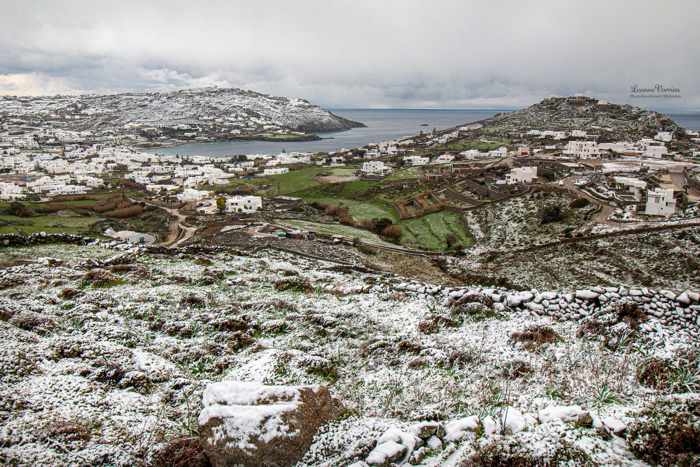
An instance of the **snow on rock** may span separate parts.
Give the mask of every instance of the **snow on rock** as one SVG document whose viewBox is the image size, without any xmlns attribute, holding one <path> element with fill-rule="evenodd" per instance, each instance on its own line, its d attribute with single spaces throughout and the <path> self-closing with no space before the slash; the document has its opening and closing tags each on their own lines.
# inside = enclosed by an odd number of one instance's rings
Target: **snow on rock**
<svg viewBox="0 0 700 467">
<path fill-rule="evenodd" d="M 367 457 L 366 462 L 371 465 L 386 465 L 391 462 L 405 462 L 417 446 L 423 445 L 422 439 L 416 435 L 391 427 L 377 439 L 377 445 Z"/>
<path fill-rule="evenodd" d="M 529 414 L 524 414 L 517 409 L 512 407 L 506 407 L 501 410 L 500 420 L 505 432 L 508 433 L 515 433 L 526 430 L 537 423 L 537 421 L 535 417 Z"/>
<path fill-rule="evenodd" d="M 609 429 L 613 433 L 617 435 L 622 435 L 627 428 L 627 424 L 616 417 L 609 416 L 607 417 L 603 417 L 601 420 L 602 425 Z"/>
<path fill-rule="evenodd" d="M 573 405 L 571 406 L 549 406 L 539 411 L 538 418 L 541 423 L 545 423 L 558 421 L 567 422 L 576 422 L 587 416 L 590 417 L 589 413 L 578 406 Z"/>
<path fill-rule="evenodd" d="M 233 381 L 224 381 L 208 385 L 202 398 L 204 407 L 199 416 L 200 439 L 207 456 L 214 466 L 240 465 L 290 465 L 300 460 L 311 443 L 314 435 L 320 426 L 333 418 L 338 410 L 326 387 L 316 386 L 295 387 L 287 386 L 265 386 L 257 383 Z"/>
<path fill-rule="evenodd" d="M 584 299 L 585 300 L 593 300 L 599 297 L 600 294 L 594 291 L 590 290 L 577 290 L 575 294 L 576 298 Z"/>
<path fill-rule="evenodd" d="M 380 466 L 388 465 L 401 459 L 407 454 L 407 447 L 395 441 L 386 441 L 386 442 L 379 444 L 371 451 L 366 460 L 367 464 L 371 465 Z"/>
<path fill-rule="evenodd" d="M 690 298 L 687 291 L 685 291 L 676 297 L 676 301 L 683 304 L 688 305 L 690 304 Z"/>
<path fill-rule="evenodd" d="M 458 419 L 447 423 L 445 427 L 445 441 L 454 441 L 462 438 L 468 432 L 476 432 L 480 425 L 479 417 L 475 416 L 469 416 L 469 417 Z"/>
</svg>

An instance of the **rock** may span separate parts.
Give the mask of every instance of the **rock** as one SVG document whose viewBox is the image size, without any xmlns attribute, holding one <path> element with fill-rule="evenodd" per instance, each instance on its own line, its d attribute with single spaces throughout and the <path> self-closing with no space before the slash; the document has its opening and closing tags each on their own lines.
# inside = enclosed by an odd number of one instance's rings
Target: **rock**
<svg viewBox="0 0 700 467">
<path fill-rule="evenodd" d="M 459 419 L 448 422 L 445 426 L 445 441 L 454 441 L 460 439 L 468 432 L 476 432 L 480 425 L 479 418 L 476 416 L 471 416 Z"/>
<path fill-rule="evenodd" d="M 544 300 L 555 300 L 558 296 L 557 292 L 543 292 L 541 295 Z"/>
<path fill-rule="evenodd" d="M 677 296 L 675 300 L 679 303 L 681 303 L 686 305 L 690 305 L 690 298 L 687 292 L 688 291 L 686 291 Z"/>
<path fill-rule="evenodd" d="M 442 449 L 443 445 L 441 439 L 436 436 L 432 436 L 427 440 L 426 445 L 429 448 L 435 450 Z"/>
<path fill-rule="evenodd" d="M 700 302 L 700 293 L 696 292 L 688 291 L 686 291 L 687 294 L 690 299 L 695 302 Z"/>
<path fill-rule="evenodd" d="M 367 464 L 377 466 L 388 466 L 406 456 L 407 447 L 394 441 L 387 441 L 387 442 L 379 444 L 371 451 L 366 460 Z"/>
<path fill-rule="evenodd" d="M 599 297 L 600 294 L 591 290 L 577 290 L 575 293 L 576 298 L 582 299 L 585 300 L 593 300 Z"/>
<path fill-rule="evenodd" d="M 445 431 L 441 424 L 439 422 L 430 421 L 419 423 L 410 427 L 409 431 L 416 436 L 423 439 L 427 439 L 435 435 L 439 437 L 444 437 Z"/>
<path fill-rule="evenodd" d="M 499 424 L 492 416 L 486 416 L 482 421 L 483 432 L 486 436 L 495 435 L 498 431 Z"/>
<path fill-rule="evenodd" d="M 623 435 L 627 428 L 626 424 L 620 420 L 614 417 L 606 417 L 601 419 L 601 423 L 612 433 L 619 436 Z"/>
<path fill-rule="evenodd" d="M 523 431 L 536 424 L 536 418 L 528 414 L 522 414 L 519 410 L 512 407 L 506 407 L 500 411 L 499 419 L 501 422 L 506 432 L 512 434 Z"/>
<path fill-rule="evenodd" d="M 590 419 L 590 413 L 577 406 L 549 406 L 539 411 L 538 418 L 541 423 L 545 423 L 554 421 L 573 422 L 585 421 L 585 419 Z"/>
<path fill-rule="evenodd" d="M 320 426 L 336 417 L 339 411 L 339 404 L 333 399 L 325 386 L 266 386 L 261 384 L 232 381 L 224 381 L 211 384 L 205 389 L 203 397 L 203 409 L 199 415 L 200 437 L 203 449 L 214 467 L 234 465 L 293 465 L 300 460 L 310 445 L 315 434 Z"/>
</svg>

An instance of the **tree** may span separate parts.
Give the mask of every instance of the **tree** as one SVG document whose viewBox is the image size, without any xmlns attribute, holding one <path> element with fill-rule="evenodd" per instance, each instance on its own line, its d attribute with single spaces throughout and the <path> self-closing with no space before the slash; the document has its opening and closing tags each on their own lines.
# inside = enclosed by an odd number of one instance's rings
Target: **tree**
<svg viewBox="0 0 700 467">
<path fill-rule="evenodd" d="M 216 200 L 216 205 L 219 212 L 219 213 L 223 213 L 226 209 L 226 199 L 223 197 L 217 197 Z"/>
<path fill-rule="evenodd" d="M 20 217 L 30 217 L 34 215 L 34 211 L 29 207 L 22 203 L 17 201 L 10 203 L 10 204 L 6 211 L 10 215 Z"/>
<path fill-rule="evenodd" d="M 563 215 L 560 205 L 552 205 L 544 207 L 540 214 L 541 220 L 541 224 L 545 224 L 562 221 Z"/>
</svg>

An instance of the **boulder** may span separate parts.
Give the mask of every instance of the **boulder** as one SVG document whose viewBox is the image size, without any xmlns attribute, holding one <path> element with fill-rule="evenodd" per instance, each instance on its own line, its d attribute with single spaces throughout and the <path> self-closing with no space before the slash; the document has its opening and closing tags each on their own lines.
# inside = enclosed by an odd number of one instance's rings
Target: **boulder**
<svg viewBox="0 0 700 467">
<path fill-rule="evenodd" d="M 546 423 L 555 421 L 570 422 L 578 423 L 583 422 L 590 417 L 590 413 L 577 406 L 549 406 L 539 411 L 538 416 L 540 423 Z"/>
<path fill-rule="evenodd" d="M 211 384 L 205 389 L 203 397 L 203 409 L 199 416 L 200 438 L 203 449 L 214 467 L 234 465 L 249 466 L 269 465 L 274 466 L 290 466 L 296 463 L 303 457 L 319 427 L 337 416 L 340 406 L 332 397 L 325 386 L 268 386 L 260 384 L 235 381 L 225 381 Z"/>
<path fill-rule="evenodd" d="M 446 434 L 445 437 L 446 441 L 454 441 L 462 438 L 468 432 L 476 432 L 480 426 L 480 419 L 476 416 L 469 416 L 469 417 L 458 419 L 447 423 L 445 427 Z"/>
<path fill-rule="evenodd" d="M 386 466 L 400 461 L 405 462 L 417 446 L 423 445 L 423 441 L 419 437 L 414 434 L 402 431 L 396 428 L 390 428 L 378 438 L 376 446 L 369 454 L 366 461 L 369 465 L 380 466 Z"/>
<path fill-rule="evenodd" d="M 687 305 L 691 304 L 690 303 L 690 298 L 687 292 L 684 292 L 677 296 L 675 300 L 680 303 Z"/>
<path fill-rule="evenodd" d="M 575 294 L 576 298 L 582 299 L 585 300 L 593 300 L 599 297 L 600 293 L 590 290 L 577 290 Z"/>
</svg>

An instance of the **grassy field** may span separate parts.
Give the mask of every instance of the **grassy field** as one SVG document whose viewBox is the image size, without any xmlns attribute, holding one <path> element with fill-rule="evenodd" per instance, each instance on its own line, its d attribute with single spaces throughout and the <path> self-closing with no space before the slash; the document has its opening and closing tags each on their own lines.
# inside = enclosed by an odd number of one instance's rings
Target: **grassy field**
<svg viewBox="0 0 700 467">
<path fill-rule="evenodd" d="M 315 177 L 323 174 L 327 174 L 339 176 L 347 175 L 352 173 L 352 169 L 346 168 L 332 168 L 311 166 L 296 170 L 292 170 L 288 173 L 284 174 L 264 177 L 254 177 L 247 179 L 234 179 L 227 185 L 223 186 L 211 186 L 205 188 L 212 190 L 220 190 L 228 192 L 238 189 L 244 186 L 249 186 L 255 190 L 258 194 L 267 196 L 288 195 L 322 185 Z M 265 186 L 269 188 L 261 189 Z"/>
<path fill-rule="evenodd" d="M 448 211 L 433 213 L 416 219 L 400 220 L 398 213 L 391 203 L 382 196 L 381 192 L 374 192 L 373 188 L 381 187 L 382 181 L 357 180 L 349 182 L 313 186 L 301 191 L 289 194 L 300 197 L 309 202 L 317 202 L 325 204 L 348 207 L 351 215 L 357 220 L 381 218 L 388 218 L 401 226 L 402 232 L 400 243 L 408 247 L 436 251 L 442 251 L 448 249 L 447 240 L 448 235 L 453 235 L 459 244 L 466 247 L 473 243 L 473 239 L 462 223 L 459 214 Z"/>
<path fill-rule="evenodd" d="M 385 178 L 386 181 L 394 181 L 410 179 L 414 179 L 418 177 L 418 167 L 406 167 L 408 168 L 403 168 L 395 171 Z"/>
<path fill-rule="evenodd" d="M 330 235 L 338 235 L 353 238 L 358 238 L 368 243 L 393 247 L 397 246 L 383 240 L 377 235 L 366 230 L 340 224 L 326 224 L 300 220 L 286 220 L 280 223 L 297 228 L 315 232 L 319 234 Z"/>
<path fill-rule="evenodd" d="M 447 236 L 452 234 L 461 246 L 467 247 L 473 244 L 473 239 L 469 233 L 464 227 L 460 214 L 449 211 L 443 211 L 426 215 L 420 218 L 405 220 L 400 223 L 402 230 L 401 244 L 408 247 L 437 251 L 442 251 L 448 249 L 447 240 Z"/>
<path fill-rule="evenodd" d="M 29 234 L 38 232 L 55 233 L 86 234 L 90 229 L 93 224 L 101 219 L 93 216 L 59 216 L 53 215 L 28 217 L 27 218 L 5 215 L 0 215 L 0 234 L 13 233 L 20 233 Z"/>
</svg>

